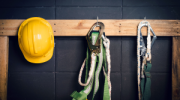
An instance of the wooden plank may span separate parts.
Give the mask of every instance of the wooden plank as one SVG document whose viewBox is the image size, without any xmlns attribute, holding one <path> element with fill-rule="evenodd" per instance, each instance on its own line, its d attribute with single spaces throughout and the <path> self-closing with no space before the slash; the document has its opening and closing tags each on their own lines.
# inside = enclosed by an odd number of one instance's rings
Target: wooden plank
<svg viewBox="0 0 180 100">
<path fill-rule="evenodd" d="M 8 60 L 9 46 L 9 37 L 5 36 L 0 36 L 0 100 L 7 100 L 7 85 L 8 71 Z"/>
<path fill-rule="evenodd" d="M 89 30 L 92 25 L 92 24 L 96 22 L 96 20 L 48 20 L 52 27 L 54 31 L 54 35 L 57 36 L 85 36 Z M 137 34 L 137 28 L 138 24 L 143 20 L 98 20 L 105 24 L 105 31 L 107 36 L 136 36 Z M 157 36 L 180 36 L 180 28 L 179 30 L 180 24 L 180 20 L 146 20 L 149 21 L 154 31 Z M 0 20 L 0 35 L 11 36 L 16 36 L 18 31 L 18 28 L 20 25 L 24 20 Z M 143 29 L 142 28 L 142 32 L 144 36 L 147 35 L 147 30 Z"/>
<path fill-rule="evenodd" d="M 180 44 L 180 37 L 173 37 L 173 42 L 172 57 L 172 100 L 180 100 L 180 47 L 179 42 Z"/>
</svg>

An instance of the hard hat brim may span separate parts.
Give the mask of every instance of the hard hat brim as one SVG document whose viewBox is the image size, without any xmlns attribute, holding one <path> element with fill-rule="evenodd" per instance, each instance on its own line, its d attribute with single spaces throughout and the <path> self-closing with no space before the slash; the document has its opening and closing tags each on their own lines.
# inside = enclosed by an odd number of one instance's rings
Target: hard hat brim
<svg viewBox="0 0 180 100">
<path fill-rule="evenodd" d="M 28 56 L 28 54 L 26 54 L 26 52 L 22 50 L 24 56 L 26 60 L 32 63 L 43 63 L 51 59 L 53 55 L 54 48 L 51 48 L 45 56 L 37 57 Z"/>
</svg>

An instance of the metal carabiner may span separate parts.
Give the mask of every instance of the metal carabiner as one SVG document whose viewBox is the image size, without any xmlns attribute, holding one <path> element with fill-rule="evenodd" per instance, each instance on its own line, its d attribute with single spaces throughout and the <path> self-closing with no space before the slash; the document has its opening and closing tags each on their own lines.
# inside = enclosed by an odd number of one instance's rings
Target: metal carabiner
<svg viewBox="0 0 180 100">
<path fill-rule="evenodd" d="M 157 38 L 157 37 L 154 32 L 151 26 L 148 26 L 148 22 L 146 22 L 141 26 L 140 31 L 140 44 L 141 56 L 145 56 L 147 48 L 146 49 L 145 45 L 142 34 L 141 29 L 141 28 L 145 26 L 149 27 L 151 32 L 152 32 L 153 36 L 153 38 L 151 44 L 151 49 L 154 43 Z"/>
<path fill-rule="evenodd" d="M 101 22 L 97 22 L 93 24 L 93 25 L 87 34 L 86 38 L 88 45 L 89 48 L 91 52 L 96 53 L 96 54 L 100 53 L 101 49 L 101 38 L 103 34 L 104 30 L 104 24 Z M 99 32 L 100 32 L 97 40 L 95 44 L 93 46 L 92 41 L 90 38 L 91 32 L 92 31 L 94 31 L 92 30 L 96 27 L 100 27 Z"/>
<path fill-rule="evenodd" d="M 149 26 L 146 24 L 145 24 L 141 26 L 140 31 L 140 38 L 144 39 L 143 38 L 141 31 L 141 28 L 145 26 L 150 27 L 150 31 L 152 32 L 153 36 L 152 42 L 151 43 L 151 47 L 152 47 L 154 43 L 157 38 L 157 37 L 154 32 L 151 26 Z"/>
<path fill-rule="evenodd" d="M 157 38 L 157 37 L 154 32 L 151 26 L 150 29 L 153 35 L 153 38 L 151 44 L 151 49 L 154 43 Z"/>
</svg>

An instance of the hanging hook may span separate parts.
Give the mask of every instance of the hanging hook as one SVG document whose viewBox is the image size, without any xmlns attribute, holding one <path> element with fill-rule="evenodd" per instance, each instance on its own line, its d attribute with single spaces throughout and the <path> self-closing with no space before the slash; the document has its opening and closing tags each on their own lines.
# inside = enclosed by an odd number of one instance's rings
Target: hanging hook
<svg viewBox="0 0 180 100">
<path fill-rule="evenodd" d="M 93 29 L 94 31 L 95 27 L 99 27 L 101 25 L 97 24 L 100 23 L 98 21 L 98 17 L 97 15 L 97 20 L 96 24 Z"/>
<path fill-rule="evenodd" d="M 99 26 L 98 23 L 98 15 L 97 18 L 97 26 Z"/>
<path fill-rule="evenodd" d="M 144 20 L 146 20 L 146 16 L 145 15 Z"/>
</svg>

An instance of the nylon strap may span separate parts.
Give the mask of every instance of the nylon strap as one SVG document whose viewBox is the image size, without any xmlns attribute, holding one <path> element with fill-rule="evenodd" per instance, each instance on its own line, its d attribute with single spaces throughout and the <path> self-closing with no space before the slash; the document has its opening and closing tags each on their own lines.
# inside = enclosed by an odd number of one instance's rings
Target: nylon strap
<svg viewBox="0 0 180 100">
<path fill-rule="evenodd" d="M 74 98 L 71 100 L 86 100 L 87 98 L 87 97 L 91 91 L 92 90 L 93 82 L 95 83 L 94 85 L 94 91 L 92 100 L 93 100 L 99 88 L 99 75 L 102 68 L 102 65 L 104 65 L 107 71 L 106 61 L 105 48 L 104 48 L 102 43 L 102 39 L 100 40 L 101 42 L 101 52 L 97 55 L 96 56 L 94 60 L 92 60 L 93 53 L 91 51 L 91 60 L 89 54 L 90 52 L 88 48 L 87 47 L 86 62 L 86 71 L 85 82 L 87 82 L 88 73 L 89 69 L 89 62 L 93 63 L 91 62 L 93 61 L 97 62 L 97 57 L 98 59 L 98 65 L 95 72 L 95 68 L 93 71 L 93 75 L 88 85 L 83 88 L 85 89 L 79 92 L 75 91 L 71 94 L 71 98 L 72 97 Z M 108 78 L 106 74 L 105 76 L 104 91 L 103 100 L 110 100 L 110 96 L 108 84 Z M 94 43 L 96 42 L 98 38 L 99 32 L 92 32 L 90 39 L 92 39 Z M 85 60 L 83 64 L 82 65 L 82 69 L 85 64 Z M 94 66 L 96 66 L 96 63 L 94 63 Z M 94 81 L 95 78 L 95 82 Z"/>
<path fill-rule="evenodd" d="M 111 98 L 111 88 L 112 90 L 110 78 L 111 66 L 110 52 L 110 40 L 107 38 L 105 38 L 103 42 L 104 46 L 106 49 L 105 48 L 106 53 L 104 51 L 104 56 L 106 54 L 106 56 L 104 58 L 104 64 L 105 62 L 103 69 L 105 77 L 107 77 L 108 81 L 107 79 L 108 83 L 109 90 L 110 100 Z M 108 67 L 107 68 L 106 62 L 106 58 L 107 60 Z"/>
<path fill-rule="evenodd" d="M 86 60 L 86 69 L 85 82 L 87 82 L 88 73 L 89 63 L 89 58 L 90 60 L 89 56 L 89 52 L 90 52 L 87 46 Z"/>
<path fill-rule="evenodd" d="M 79 92 L 75 91 L 71 94 L 71 97 L 73 97 L 73 100 L 86 100 L 87 96 L 84 92 L 77 93 Z"/>
<path fill-rule="evenodd" d="M 99 88 L 99 75 L 102 68 L 103 60 L 103 51 L 102 38 L 101 40 L 101 46 L 100 44 L 101 48 L 101 51 L 98 56 L 99 60 L 98 58 L 99 61 L 98 62 L 97 70 L 96 68 L 95 75 L 95 80 L 94 89 L 93 96 L 92 100 L 93 100 Z"/>
<path fill-rule="evenodd" d="M 142 95 L 141 99 L 144 100 L 150 100 L 151 94 L 151 81 L 150 77 L 151 77 L 150 71 L 152 66 L 152 64 L 148 62 L 147 65 L 144 65 L 144 70 L 145 78 L 142 78 L 141 81 L 141 91 Z"/>
<path fill-rule="evenodd" d="M 150 74 L 150 70 L 152 66 L 150 62 L 151 62 L 151 48 L 153 45 L 157 37 L 156 36 L 150 25 L 150 23 L 148 21 L 144 20 L 145 21 L 141 21 L 138 26 L 138 30 L 137 43 L 137 72 L 138 88 L 138 94 L 139 100 L 150 100 L 151 93 L 150 89 L 151 85 Z M 147 49 L 145 46 L 145 42 L 144 44 L 143 37 L 141 32 L 141 28 L 143 27 L 146 26 L 148 27 L 147 44 Z M 150 32 L 154 33 L 153 34 L 153 38 L 151 42 L 151 37 Z M 142 59 L 141 61 L 141 57 L 142 55 Z M 142 65 L 141 63 L 142 60 Z"/>
<path fill-rule="evenodd" d="M 111 100 L 109 92 L 108 81 L 107 75 L 105 75 L 105 79 L 104 88 L 103 100 Z"/>
<path fill-rule="evenodd" d="M 109 90 L 108 86 L 109 88 L 108 83 L 108 78 L 106 73 L 108 69 L 107 67 L 106 60 L 106 52 L 105 48 L 103 48 L 104 52 L 103 53 L 103 67 L 104 65 L 103 69 L 105 77 L 104 90 L 103 96 L 103 100 L 110 100 L 110 96 L 106 96 L 111 94 L 109 94 Z"/>
</svg>

